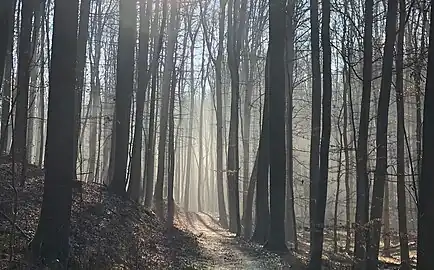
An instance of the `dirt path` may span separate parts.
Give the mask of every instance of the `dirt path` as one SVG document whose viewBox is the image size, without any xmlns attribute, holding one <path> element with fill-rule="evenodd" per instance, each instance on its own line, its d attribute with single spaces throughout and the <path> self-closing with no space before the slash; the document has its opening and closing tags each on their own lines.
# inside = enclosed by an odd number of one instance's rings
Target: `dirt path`
<svg viewBox="0 0 434 270">
<path fill-rule="evenodd" d="M 199 241 L 205 253 L 205 256 L 209 258 L 206 262 L 202 262 L 200 269 L 245 269 L 249 270 L 258 269 L 297 269 L 288 265 L 279 256 L 266 252 L 262 247 L 241 240 L 234 237 L 235 235 L 222 228 L 214 218 L 204 213 L 185 213 L 180 219 L 184 226 L 185 226 L 194 233 L 199 236 Z"/>
</svg>

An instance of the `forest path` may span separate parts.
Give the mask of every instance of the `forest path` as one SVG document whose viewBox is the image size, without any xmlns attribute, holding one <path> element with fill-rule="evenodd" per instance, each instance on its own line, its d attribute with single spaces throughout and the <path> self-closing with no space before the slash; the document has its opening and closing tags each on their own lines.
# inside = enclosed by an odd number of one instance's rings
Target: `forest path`
<svg viewBox="0 0 434 270">
<path fill-rule="evenodd" d="M 197 213 L 189 212 L 178 215 L 178 222 L 182 223 L 191 231 L 198 236 L 199 243 L 206 255 L 210 260 L 202 263 L 206 266 L 201 265 L 200 269 L 225 269 L 245 269 L 249 270 L 258 269 L 297 269 L 290 266 L 286 263 L 278 256 L 265 251 L 261 246 L 246 242 L 238 238 L 233 234 L 221 227 L 215 218 L 205 213 Z"/>
</svg>

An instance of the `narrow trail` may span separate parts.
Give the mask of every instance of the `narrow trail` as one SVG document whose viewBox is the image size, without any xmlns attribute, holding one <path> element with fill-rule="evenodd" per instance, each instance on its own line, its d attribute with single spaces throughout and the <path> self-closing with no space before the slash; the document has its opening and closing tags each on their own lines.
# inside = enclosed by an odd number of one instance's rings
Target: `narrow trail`
<svg viewBox="0 0 434 270">
<path fill-rule="evenodd" d="M 285 262 L 278 256 L 265 251 L 261 246 L 247 242 L 235 237 L 235 235 L 222 228 L 216 219 L 209 215 L 204 213 L 197 213 L 187 212 L 177 219 L 180 222 L 199 237 L 199 242 L 206 256 L 209 260 L 201 263 L 201 269 L 245 269 L 249 270 L 258 269 L 296 269 Z"/>
</svg>

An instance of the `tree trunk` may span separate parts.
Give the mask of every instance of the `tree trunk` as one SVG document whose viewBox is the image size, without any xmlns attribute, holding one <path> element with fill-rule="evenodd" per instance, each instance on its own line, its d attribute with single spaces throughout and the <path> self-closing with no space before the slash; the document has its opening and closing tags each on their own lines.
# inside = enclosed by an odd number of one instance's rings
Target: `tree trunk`
<svg viewBox="0 0 434 270">
<path fill-rule="evenodd" d="M 3 0 L 0 4 L 0 36 L 3 38 L 0 42 L 0 86 L 3 81 L 4 69 L 6 61 L 8 48 L 10 45 L 11 39 L 13 35 L 11 31 L 13 28 L 15 4 L 16 0 Z"/>
<path fill-rule="evenodd" d="M 315 197 L 317 187 L 319 180 L 319 157 L 320 135 L 321 128 L 320 124 L 321 116 L 321 82 L 320 59 L 319 32 L 318 9 L 318 0 L 310 0 L 310 14 L 311 36 L 311 58 L 312 80 L 312 99 L 311 122 L 310 154 L 309 170 L 310 186 L 309 213 L 310 221 L 310 244 L 313 240 L 314 226 L 315 204 L 316 204 Z"/>
<path fill-rule="evenodd" d="M 101 7 L 103 1 L 99 0 L 96 3 L 96 13 L 94 18 L 93 27 L 94 47 L 94 58 L 91 62 L 91 72 L 90 115 L 89 145 L 89 153 L 88 168 L 87 172 L 89 173 L 87 179 L 88 182 L 92 182 L 96 180 L 95 177 L 97 177 L 96 172 L 97 148 L 98 112 L 101 105 L 100 98 L 101 85 L 100 80 L 100 71 L 99 73 L 101 54 L 101 41 L 103 32 L 102 21 L 102 12 Z M 93 48 L 90 48 L 90 55 L 93 55 L 91 52 Z"/>
<path fill-rule="evenodd" d="M 378 105 L 378 112 L 376 124 L 377 129 L 376 136 L 376 165 L 371 207 L 369 233 L 369 244 L 367 248 L 367 265 L 368 269 L 376 269 L 378 265 L 378 257 L 383 206 L 383 201 L 385 184 L 387 172 L 387 138 L 389 106 L 392 77 L 393 58 L 396 28 L 397 8 L 397 1 L 389 1 L 386 18 L 386 39 L 384 47 L 384 52 L 382 68 L 382 72 L 380 93 Z"/>
<path fill-rule="evenodd" d="M 228 224 L 226 212 L 226 207 L 224 194 L 223 175 L 223 135 L 225 119 L 223 117 L 223 104 L 222 77 L 223 46 L 225 32 L 224 34 L 225 22 L 225 12 L 226 0 L 220 0 L 219 29 L 218 53 L 215 66 L 216 74 L 216 120 L 217 124 L 216 141 L 216 154 L 217 162 L 216 160 L 217 172 L 217 183 L 219 214 L 219 222 L 224 228 L 228 227 Z"/>
<path fill-rule="evenodd" d="M 86 47 L 88 39 L 89 33 L 89 22 L 90 6 L 91 0 L 82 0 L 80 3 L 80 18 L 78 34 L 77 41 L 77 52 L 76 59 L 77 57 L 76 74 L 76 90 L 74 99 L 75 105 L 75 110 L 76 122 L 74 134 L 74 158 L 75 156 L 74 169 L 77 173 L 77 162 L 79 147 L 79 141 L 81 130 L 81 120 L 82 100 L 85 77 L 84 71 L 86 64 Z"/>
<path fill-rule="evenodd" d="M 407 216 L 405 176 L 405 157 L 404 146 L 405 142 L 404 103 L 403 75 L 404 63 L 404 41 L 406 12 L 406 0 L 399 0 L 399 30 L 397 40 L 396 71 L 396 87 L 397 121 L 397 194 L 398 216 L 400 247 L 401 263 L 401 270 L 411 270 L 410 264 L 407 229 Z"/>
<path fill-rule="evenodd" d="M 184 191 L 185 198 L 184 203 L 184 210 L 189 211 L 190 195 L 191 170 L 192 163 L 193 145 L 192 146 L 193 140 L 193 130 L 195 103 L 195 96 L 194 73 L 194 48 L 197 35 L 198 31 L 196 30 L 193 34 L 192 23 L 192 19 L 190 15 L 188 22 L 188 34 L 190 38 L 190 75 L 189 79 L 190 89 L 190 105 L 188 133 L 187 164 Z M 194 13 L 192 8 L 192 10 L 190 10 L 190 14 Z"/>
<path fill-rule="evenodd" d="M 47 131 L 47 135 L 44 190 L 42 206 L 38 227 L 34 238 L 31 244 L 35 262 L 43 261 L 50 268 L 67 267 L 69 250 L 70 221 L 72 198 L 72 181 L 75 177 L 73 164 L 74 160 L 73 147 L 74 143 L 75 111 L 74 101 L 75 91 L 75 73 L 77 37 L 76 33 L 77 29 L 78 1 L 64 0 L 56 0 L 54 7 L 54 26 L 50 77 L 49 108 Z"/>
<path fill-rule="evenodd" d="M 417 270 L 430 269 L 434 263 L 434 258 L 433 254 L 434 248 L 434 211 L 432 211 L 434 208 L 434 183 L 431 178 L 434 174 L 434 140 L 431 139 L 434 137 L 434 76 L 427 76 L 424 100 L 424 106 L 423 110 L 424 116 L 422 152 L 421 167 L 421 175 L 419 183 L 418 225 L 417 266 Z M 430 21 L 428 59 L 427 74 L 434 74 L 434 20 Z M 430 16 L 432 18 L 434 5 L 431 5 Z"/>
<path fill-rule="evenodd" d="M 287 252 L 285 233 L 285 204 L 286 182 L 285 130 L 285 87 L 281 87 L 285 85 L 285 61 L 283 56 L 285 51 L 285 33 L 286 28 L 285 1 L 283 0 L 269 2 L 269 15 L 270 19 L 269 30 L 269 58 L 270 86 L 269 107 L 270 112 L 269 132 L 274 135 L 272 141 L 270 136 L 269 148 L 270 164 L 270 218 L 269 237 L 264 247 L 272 251 L 283 252 Z"/>
<path fill-rule="evenodd" d="M 25 164 L 27 161 L 27 149 L 26 145 L 28 116 L 29 79 L 30 77 L 30 62 L 32 57 L 31 42 L 32 21 L 34 6 L 32 1 L 24 1 L 22 6 L 21 15 L 21 26 L 18 49 L 18 80 L 16 101 L 15 122 L 13 133 L 12 151 L 15 153 L 17 161 L 23 164 L 21 172 L 19 174 L 21 184 L 24 184 L 25 180 Z"/>
<path fill-rule="evenodd" d="M 116 116 L 115 133 L 115 143 L 114 148 L 110 151 L 115 151 L 116 155 L 114 166 L 113 179 L 110 184 L 111 191 L 116 194 L 125 197 L 126 195 L 126 176 L 128 152 L 129 137 L 130 121 L 131 103 L 133 91 L 134 65 L 134 50 L 136 42 L 136 3 L 129 0 L 120 0 L 120 21 L 118 43 L 117 70 L 116 94 L 115 111 Z"/>
<path fill-rule="evenodd" d="M 134 136 L 132 149 L 131 166 L 130 183 L 128 187 L 129 198 L 138 203 L 143 193 L 143 182 L 141 181 L 142 171 L 141 167 L 143 135 L 143 116 L 147 89 L 150 77 L 147 73 L 148 66 L 149 36 L 149 23 L 152 5 L 152 1 L 148 0 L 145 5 L 144 0 L 140 5 L 140 19 L 138 63 L 138 87 L 136 99 L 136 112 L 135 119 Z"/>
<path fill-rule="evenodd" d="M 3 85 L 2 92 L 2 104 L 0 147 L 0 154 L 6 154 L 9 143 L 10 132 L 9 131 L 12 115 L 11 107 L 12 101 L 12 73 L 13 51 L 13 42 L 14 24 L 16 4 L 16 0 L 13 0 L 13 5 L 10 6 L 10 11 L 7 11 L 8 6 L 4 6 L 4 11 L 9 13 L 3 15 L 10 17 L 6 17 L 0 16 L 0 18 L 6 19 L 3 23 L 1 30 L 2 34 L 7 28 L 7 32 L 0 35 L 5 37 L 2 41 L 3 42 L 8 42 L 3 45 L 3 43 L 0 44 L 6 48 L 4 49 L 0 47 L 0 56 L 1 58 L 4 54 L 5 60 L 0 59 L 5 64 L 1 64 L 0 69 L 0 74 L 3 74 L 5 72 L 3 81 L 3 75 L 0 78 L 0 86 Z M 3 4 L 7 4 L 7 1 L 3 1 Z"/>
<path fill-rule="evenodd" d="M 285 63 L 286 101 L 286 167 L 287 171 L 286 180 L 286 195 L 285 230 L 286 240 L 292 243 L 294 250 L 297 250 L 297 240 L 296 225 L 295 206 L 293 176 L 294 175 L 293 156 L 293 92 L 294 88 L 293 83 L 293 71 L 295 58 L 294 45 L 294 40 L 295 32 L 293 19 L 295 1 L 290 1 L 286 7 L 286 28 L 285 58 L 286 64 Z"/>
<path fill-rule="evenodd" d="M 366 0 L 365 5 L 365 17 L 363 45 L 364 49 L 363 76 L 363 84 L 360 117 L 359 132 L 356 155 L 356 210 L 355 223 L 354 266 L 354 270 L 364 270 L 366 265 L 366 255 L 368 231 L 367 227 L 369 211 L 369 177 L 367 169 L 368 163 L 368 145 L 369 123 L 370 104 L 371 94 L 372 68 L 372 36 L 373 14 L 373 0 Z"/>
<path fill-rule="evenodd" d="M 270 136 L 269 123 L 270 119 L 269 110 L 269 74 L 270 76 L 269 63 L 270 54 L 268 50 L 267 55 L 265 69 L 265 93 L 262 117 L 262 124 L 258 150 L 258 167 L 257 172 L 256 195 L 256 202 L 255 209 L 256 207 L 255 224 L 256 224 L 252 238 L 252 240 L 260 244 L 264 244 L 267 240 L 269 229 L 269 194 L 268 190 L 269 182 L 269 150 Z"/>
<path fill-rule="evenodd" d="M 228 40 L 227 38 L 228 65 L 230 73 L 231 83 L 231 94 L 230 117 L 229 136 L 228 140 L 227 169 L 228 192 L 229 210 L 229 230 L 239 236 L 241 232 L 240 216 L 239 209 L 239 150 L 238 136 L 239 128 L 239 70 L 240 56 L 239 43 L 236 37 L 241 34 L 237 32 L 238 28 L 237 19 L 238 21 L 237 10 L 239 9 L 237 0 L 229 0 L 228 3 Z"/>
<path fill-rule="evenodd" d="M 314 215 L 314 229 L 313 240 L 311 243 L 311 250 L 309 266 L 311 270 L 321 269 L 322 262 L 324 221 L 327 195 L 329 155 L 331 124 L 331 101 L 332 95 L 331 62 L 330 28 L 330 0 L 322 0 L 322 29 L 321 33 L 322 37 L 323 57 L 323 95 L 322 106 L 323 110 L 322 119 L 322 130 L 320 152 L 320 177 L 315 194 L 317 194 Z"/>
<path fill-rule="evenodd" d="M 160 128 L 159 133 L 160 135 L 158 149 L 158 163 L 157 180 L 154 193 L 154 202 L 157 214 L 162 216 L 163 212 L 163 193 L 164 181 L 165 161 L 166 157 L 165 153 L 168 122 L 168 114 L 170 95 L 170 80 L 173 67 L 175 44 L 177 36 L 177 31 L 178 27 L 177 20 L 177 2 L 172 3 L 170 21 L 168 27 L 168 42 L 163 76 L 162 93 L 162 101 L 160 113 Z M 167 11 L 167 0 L 164 0 L 163 9 Z"/>
</svg>

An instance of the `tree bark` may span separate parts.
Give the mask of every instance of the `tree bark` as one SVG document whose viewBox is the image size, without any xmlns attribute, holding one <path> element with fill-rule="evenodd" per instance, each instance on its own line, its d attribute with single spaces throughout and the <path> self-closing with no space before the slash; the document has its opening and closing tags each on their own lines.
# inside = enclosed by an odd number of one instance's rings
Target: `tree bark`
<svg viewBox="0 0 434 270">
<path fill-rule="evenodd" d="M 69 250 L 70 221 L 72 198 L 72 184 L 75 177 L 73 147 L 74 143 L 75 111 L 74 101 L 75 91 L 75 74 L 77 38 L 76 34 L 77 30 L 78 0 L 56 0 L 54 7 L 54 23 L 49 96 L 49 107 L 47 131 L 44 192 L 41 213 L 36 234 L 31 244 L 35 262 L 43 262 L 50 268 L 67 267 Z"/>
<path fill-rule="evenodd" d="M 390 94 L 392 79 L 393 55 L 395 39 L 397 12 L 397 0 L 388 1 L 388 6 L 386 18 L 386 39 L 384 47 L 384 52 L 382 68 L 382 72 L 380 93 L 378 105 L 378 112 L 376 124 L 377 129 L 376 134 L 376 161 L 375 178 L 373 186 L 369 232 L 369 241 L 367 249 L 367 265 L 368 269 L 375 269 L 378 265 L 378 257 L 382 217 L 384 190 L 387 172 L 387 142 L 388 118 Z"/>
<path fill-rule="evenodd" d="M 110 151 L 115 151 L 116 155 L 114 166 L 113 179 L 110 184 L 111 191 L 119 196 L 126 197 L 126 178 L 128 151 L 130 124 L 131 103 L 133 91 L 134 69 L 134 52 L 136 41 L 136 3 L 129 0 L 120 0 L 120 20 L 118 42 L 117 71 L 115 113 L 116 117 L 115 130 L 115 143 L 114 148 Z"/>
</svg>

